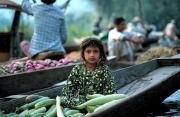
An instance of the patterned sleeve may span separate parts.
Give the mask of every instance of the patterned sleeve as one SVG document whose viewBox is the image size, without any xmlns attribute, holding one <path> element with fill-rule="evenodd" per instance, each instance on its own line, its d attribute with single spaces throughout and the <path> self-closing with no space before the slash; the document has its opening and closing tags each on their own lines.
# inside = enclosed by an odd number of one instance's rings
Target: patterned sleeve
<svg viewBox="0 0 180 117">
<path fill-rule="evenodd" d="M 67 41 L 68 37 L 66 25 L 65 20 L 64 18 L 62 21 L 60 32 L 60 33 L 62 44 L 63 44 Z"/>
<path fill-rule="evenodd" d="M 111 71 L 110 70 L 108 66 L 105 66 L 104 73 L 106 79 L 104 87 L 104 91 L 103 91 L 105 95 L 117 93 L 115 84 L 114 80 L 114 76 L 113 76 Z"/>
<path fill-rule="evenodd" d="M 29 2 L 29 0 L 23 0 L 22 3 L 22 9 L 26 12 L 31 15 L 33 15 L 32 7 L 32 3 Z"/>
<path fill-rule="evenodd" d="M 86 100 L 87 102 L 87 100 L 84 94 L 82 92 L 81 94 L 79 93 L 81 89 L 78 88 L 79 84 L 78 69 L 76 65 L 72 70 L 68 78 L 67 82 L 64 87 L 61 94 L 62 105 L 65 107 L 73 108 L 73 106 L 75 106 L 85 102 Z"/>
</svg>

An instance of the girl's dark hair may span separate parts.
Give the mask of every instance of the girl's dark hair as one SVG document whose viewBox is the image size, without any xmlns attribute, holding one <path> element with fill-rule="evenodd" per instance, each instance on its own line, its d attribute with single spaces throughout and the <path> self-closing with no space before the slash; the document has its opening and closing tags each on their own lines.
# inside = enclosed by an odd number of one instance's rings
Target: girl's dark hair
<svg viewBox="0 0 180 117">
<path fill-rule="evenodd" d="M 101 41 L 94 37 L 89 37 L 84 40 L 83 41 L 81 44 L 80 48 L 81 52 L 81 56 L 84 61 L 85 61 L 84 52 L 84 50 L 87 48 L 85 47 L 91 46 L 95 46 L 99 48 L 100 52 L 100 58 L 99 65 L 104 65 L 106 62 L 107 61 L 105 52 L 104 51 L 104 47 Z"/>
<path fill-rule="evenodd" d="M 46 4 L 51 4 L 55 2 L 57 0 L 41 0 L 41 2 L 44 2 Z"/>
<path fill-rule="evenodd" d="M 118 17 L 114 19 L 114 23 L 115 25 L 119 25 L 121 22 L 125 21 L 125 19 L 121 17 Z"/>
</svg>

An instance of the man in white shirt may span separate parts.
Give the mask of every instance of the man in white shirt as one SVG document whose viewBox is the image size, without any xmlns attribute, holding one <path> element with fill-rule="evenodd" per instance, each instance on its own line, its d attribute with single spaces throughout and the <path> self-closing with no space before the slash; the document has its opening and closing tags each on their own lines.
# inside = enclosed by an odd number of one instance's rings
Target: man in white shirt
<svg viewBox="0 0 180 117">
<path fill-rule="evenodd" d="M 171 22 L 166 25 L 165 29 L 165 33 L 170 39 L 174 40 L 178 40 L 177 34 L 179 33 L 177 28 L 175 24 L 175 20 L 171 20 Z"/>
<path fill-rule="evenodd" d="M 132 32 L 126 31 L 124 31 L 126 24 L 125 25 L 125 20 L 121 17 L 117 17 L 114 22 L 115 28 L 113 29 L 109 32 L 108 41 L 108 48 L 109 56 L 117 56 L 117 60 L 124 61 L 128 61 L 133 62 L 133 53 L 138 50 L 142 48 L 141 44 L 143 43 L 143 35 L 142 35 L 139 33 Z"/>
</svg>

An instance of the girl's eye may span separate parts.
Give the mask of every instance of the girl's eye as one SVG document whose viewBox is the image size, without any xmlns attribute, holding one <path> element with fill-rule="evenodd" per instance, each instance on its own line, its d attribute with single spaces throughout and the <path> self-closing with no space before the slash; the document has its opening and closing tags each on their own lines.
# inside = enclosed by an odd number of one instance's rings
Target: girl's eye
<svg viewBox="0 0 180 117">
<path fill-rule="evenodd" d="M 85 52 L 89 53 L 92 51 L 88 50 Z"/>
<path fill-rule="evenodd" d="M 96 53 L 100 52 L 98 50 L 94 50 L 95 54 Z"/>
</svg>

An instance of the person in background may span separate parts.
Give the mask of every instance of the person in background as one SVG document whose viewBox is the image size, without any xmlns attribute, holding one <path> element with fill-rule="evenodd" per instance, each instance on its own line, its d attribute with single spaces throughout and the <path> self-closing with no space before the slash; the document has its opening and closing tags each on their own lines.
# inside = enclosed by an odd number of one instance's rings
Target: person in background
<svg viewBox="0 0 180 117">
<path fill-rule="evenodd" d="M 30 3 L 29 0 L 23 0 L 22 3 L 22 9 L 26 12 L 34 16 L 35 24 L 34 32 L 32 38 L 30 42 L 25 41 L 21 42 L 20 47 L 21 45 L 22 50 L 27 57 L 29 58 L 33 58 L 38 60 L 41 59 L 47 59 L 45 58 L 55 59 L 60 60 L 58 59 L 64 58 L 64 56 L 66 53 L 65 48 L 64 50 L 63 44 L 67 41 L 68 37 L 65 21 L 64 14 L 60 8 L 53 5 L 53 3 L 57 0 L 41 0 L 42 3 L 38 4 L 39 3 Z"/>
<path fill-rule="evenodd" d="M 165 47 L 171 47 L 173 45 L 171 41 L 171 40 L 167 35 L 163 34 L 158 41 L 159 44 Z"/>
<path fill-rule="evenodd" d="M 101 94 L 105 95 L 117 93 L 114 81 L 114 78 L 108 66 L 104 64 L 106 63 L 106 57 L 103 46 L 102 42 L 96 38 L 92 37 L 87 37 L 82 43 L 80 47 L 81 51 L 81 56 L 84 62 L 84 64 L 79 64 L 75 66 L 74 66 L 69 76 L 65 85 L 62 90 L 61 97 L 62 102 L 60 103 L 64 106 L 62 107 L 67 107 L 72 108 L 70 107 L 76 106 L 85 102 L 89 99 L 86 98 L 87 95 L 97 94 Z"/>
<path fill-rule="evenodd" d="M 116 17 L 116 13 L 112 13 L 110 17 L 108 26 L 110 26 L 114 27 L 114 21 Z"/>
<path fill-rule="evenodd" d="M 103 30 L 99 35 L 99 39 L 102 41 L 105 41 L 103 40 L 107 41 L 108 39 L 109 31 L 113 29 L 114 28 L 113 25 L 108 25 L 107 29 Z"/>
<path fill-rule="evenodd" d="M 177 36 L 179 33 L 177 28 L 175 24 L 175 20 L 171 20 L 171 22 L 166 25 L 165 29 L 165 33 L 170 39 L 174 41 L 178 40 L 178 36 Z"/>
<path fill-rule="evenodd" d="M 102 30 L 102 17 L 98 17 L 100 18 L 94 23 L 93 28 L 93 34 L 98 35 L 99 35 L 99 34 Z"/>
<path fill-rule="evenodd" d="M 109 32 L 108 41 L 108 50 L 109 56 L 117 56 L 117 60 L 119 61 L 129 62 L 127 61 L 133 62 L 134 55 L 133 55 L 135 51 L 137 51 L 142 48 L 141 44 L 143 43 L 143 35 L 139 33 L 132 32 L 126 31 L 124 30 L 126 25 L 125 26 L 125 22 L 124 18 L 120 17 L 117 17 L 114 22 L 115 28 L 113 29 Z"/>
</svg>

